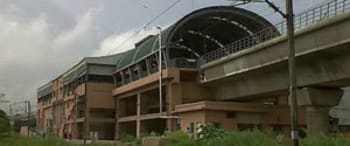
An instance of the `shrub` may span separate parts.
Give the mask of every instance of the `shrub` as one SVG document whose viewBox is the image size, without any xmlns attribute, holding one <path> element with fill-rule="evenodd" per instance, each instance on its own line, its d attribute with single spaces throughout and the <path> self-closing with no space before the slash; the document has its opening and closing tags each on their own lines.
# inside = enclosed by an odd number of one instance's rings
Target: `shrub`
<svg viewBox="0 0 350 146">
<path fill-rule="evenodd" d="M 207 142 L 207 145 L 210 146 L 281 146 L 274 139 L 267 137 L 264 134 L 257 130 L 255 130 L 253 131 L 234 132 L 230 132 L 224 135 L 222 138 L 218 139 L 212 139 Z"/>
<path fill-rule="evenodd" d="M 323 136 L 315 138 L 308 138 L 301 141 L 302 146 L 350 146 L 350 139 L 341 135 L 334 135 L 332 136 Z"/>
<path fill-rule="evenodd" d="M 205 123 L 207 124 L 202 124 L 198 125 L 197 130 L 197 135 L 196 135 L 199 141 L 205 141 L 203 142 L 210 140 L 216 139 L 220 139 L 225 135 L 225 131 L 223 129 L 217 128 L 211 123 Z"/>
<path fill-rule="evenodd" d="M 140 142 L 142 141 L 134 136 L 127 134 L 121 134 L 120 137 L 120 141 L 123 143 L 132 143 L 133 142 L 138 144 L 142 143 Z"/>
<path fill-rule="evenodd" d="M 167 138 L 169 141 L 169 146 L 198 146 L 198 142 L 191 139 L 189 135 L 188 134 L 181 131 L 175 131 L 177 132 L 173 132 L 168 135 L 167 134 Z"/>
</svg>

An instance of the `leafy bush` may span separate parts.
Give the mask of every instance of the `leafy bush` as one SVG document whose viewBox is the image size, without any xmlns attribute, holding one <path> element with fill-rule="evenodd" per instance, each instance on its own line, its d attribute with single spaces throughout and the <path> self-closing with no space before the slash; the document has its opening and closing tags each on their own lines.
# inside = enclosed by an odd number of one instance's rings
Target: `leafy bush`
<svg viewBox="0 0 350 146">
<path fill-rule="evenodd" d="M 207 141 L 216 139 L 220 139 L 225 135 L 225 131 L 223 129 L 217 128 L 211 123 L 205 123 L 207 124 L 202 124 L 198 125 L 197 130 L 197 137 L 199 141 Z"/>
<path fill-rule="evenodd" d="M 189 135 L 188 134 L 181 131 L 175 131 L 177 132 L 170 133 L 167 137 L 169 141 L 169 146 L 199 146 L 199 142 L 196 141 L 191 139 Z"/>
<path fill-rule="evenodd" d="M 350 139 L 341 135 L 334 135 L 332 136 L 323 136 L 316 138 L 308 138 L 301 141 L 302 146 L 350 146 Z"/>
<path fill-rule="evenodd" d="M 142 141 L 134 136 L 133 135 L 125 134 L 121 134 L 120 137 L 120 141 L 123 143 L 130 143 L 135 142 L 133 143 L 141 144 Z"/>
<path fill-rule="evenodd" d="M 222 138 L 218 139 L 212 139 L 207 142 L 207 145 L 210 146 L 278 146 L 281 144 L 278 144 L 276 140 L 265 136 L 264 134 L 257 130 L 255 130 L 253 131 L 234 132 L 230 132 L 224 135 Z"/>
<path fill-rule="evenodd" d="M 167 134 L 168 141 L 169 139 L 170 146 L 180 146 L 184 145 L 182 146 L 192 145 L 194 146 L 195 144 L 195 143 L 190 137 L 188 134 L 181 131 L 175 131 L 177 132 L 173 132 L 168 135 Z"/>
</svg>

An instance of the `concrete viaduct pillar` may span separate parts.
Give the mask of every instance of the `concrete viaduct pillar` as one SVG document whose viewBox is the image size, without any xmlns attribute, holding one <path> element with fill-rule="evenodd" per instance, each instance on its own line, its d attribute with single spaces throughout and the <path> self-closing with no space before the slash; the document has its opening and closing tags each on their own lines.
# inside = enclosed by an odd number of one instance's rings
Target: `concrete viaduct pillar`
<svg viewBox="0 0 350 146">
<path fill-rule="evenodd" d="M 302 89 L 298 91 L 298 104 L 301 106 L 306 106 L 307 108 L 307 133 L 309 137 L 315 137 L 327 133 L 330 126 L 329 123 L 329 110 L 330 110 L 332 106 L 334 106 L 338 104 L 343 94 L 343 90 L 339 88 L 311 88 L 307 87 Z"/>
</svg>

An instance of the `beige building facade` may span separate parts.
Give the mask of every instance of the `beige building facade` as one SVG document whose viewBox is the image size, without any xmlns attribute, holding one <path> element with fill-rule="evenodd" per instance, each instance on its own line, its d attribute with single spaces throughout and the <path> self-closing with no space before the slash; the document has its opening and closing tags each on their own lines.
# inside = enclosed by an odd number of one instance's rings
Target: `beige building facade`
<svg viewBox="0 0 350 146">
<path fill-rule="evenodd" d="M 57 78 L 51 81 L 38 89 L 38 98 L 37 125 L 38 129 L 48 135 L 53 135 L 69 139 L 78 139 L 89 138 L 91 134 L 97 133 L 100 139 L 104 139 L 109 140 L 114 139 L 114 129 L 115 117 L 115 106 L 111 91 L 113 88 L 113 79 L 111 75 L 113 71 L 115 62 L 112 62 L 120 55 L 84 58 L 80 63 L 74 66 Z"/>
</svg>

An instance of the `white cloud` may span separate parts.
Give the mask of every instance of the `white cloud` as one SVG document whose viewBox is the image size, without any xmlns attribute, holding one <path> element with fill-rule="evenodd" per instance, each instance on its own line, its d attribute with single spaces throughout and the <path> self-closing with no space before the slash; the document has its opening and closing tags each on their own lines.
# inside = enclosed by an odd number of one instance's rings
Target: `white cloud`
<svg viewBox="0 0 350 146">
<path fill-rule="evenodd" d="M 72 28 L 62 32 L 54 32 L 49 22 L 45 13 L 31 19 L 24 23 L 28 18 L 21 17 L 7 12 L 0 12 L 0 92 L 6 93 L 8 98 L 14 101 L 31 98 L 34 103 L 36 94 L 36 89 L 49 80 L 53 79 L 58 73 L 62 72 L 75 63 L 85 55 L 91 54 L 89 48 L 93 48 L 92 43 L 97 41 L 95 38 L 94 21 L 101 9 L 91 8 L 83 14 L 76 17 L 76 23 Z M 8 11 L 15 11 L 16 6 L 11 6 Z"/>
<path fill-rule="evenodd" d="M 11 16 L 1 15 L 0 13 L 0 43 L 0 49 L 2 53 L 0 55 L 0 69 L 4 66 L 11 65 L 15 65 L 23 63 L 28 65 L 35 63 L 39 61 L 39 56 L 43 53 L 43 46 L 47 46 L 50 37 L 48 35 L 48 26 L 45 15 L 41 15 L 34 19 L 30 22 L 26 24 L 20 22 L 19 18 L 11 18 Z"/>
<path fill-rule="evenodd" d="M 81 16 L 76 18 L 76 23 L 75 27 L 69 30 L 63 32 L 57 36 L 53 42 L 57 50 L 58 49 L 66 49 L 72 47 L 70 46 L 74 46 L 80 42 L 78 41 L 86 41 L 90 36 L 89 34 L 94 32 L 94 30 L 93 23 L 95 19 L 94 19 L 102 9 L 100 8 L 90 8 L 86 13 Z"/>
<path fill-rule="evenodd" d="M 136 43 L 149 35 L 156 35 L 158 32 L 158 30 L 154 28 L 150 29 L 132 29 L 126 32 L 118 34 L 113 34 L 104 39 L 101 43 L 99 49 L 98 48 L 94 54 L 93 52 L 93 56 L 99 56 L 113 54 L 123 52 L 134 48 L 135 43 Z"/>
</svg>

